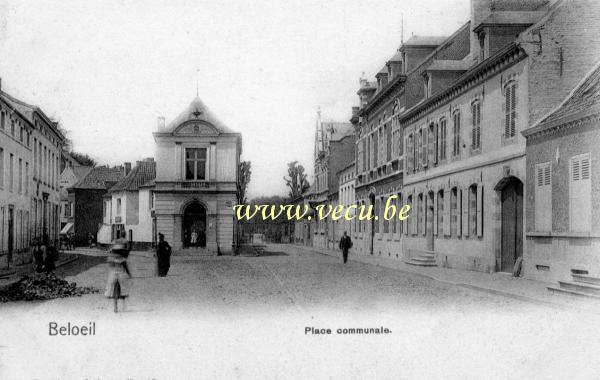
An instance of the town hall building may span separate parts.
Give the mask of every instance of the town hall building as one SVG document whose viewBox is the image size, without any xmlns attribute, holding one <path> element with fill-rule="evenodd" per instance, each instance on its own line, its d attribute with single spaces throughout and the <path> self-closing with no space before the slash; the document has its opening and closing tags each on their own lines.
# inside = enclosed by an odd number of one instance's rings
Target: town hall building
<svg viewBox="0 0 600 380">
<path fill-rule="evenodd" d="M 240 134 L 233 131 L 217 119 L 197 96 L 186 109 L 166 127 L 163 119 L 159 118 L 158 131 L 153 134 L 156 145 L 156 177 L 153 192 L 153 217 L 156 234 L 162 233 L 175 250 L 188 249 L 204 251 L 214 254 L 231 254 L 233 249 L 236 224 L 233 207 L 237 204 L 237 192 L 238 170 L 242 148 L 242 139 Z"/>
</svg>

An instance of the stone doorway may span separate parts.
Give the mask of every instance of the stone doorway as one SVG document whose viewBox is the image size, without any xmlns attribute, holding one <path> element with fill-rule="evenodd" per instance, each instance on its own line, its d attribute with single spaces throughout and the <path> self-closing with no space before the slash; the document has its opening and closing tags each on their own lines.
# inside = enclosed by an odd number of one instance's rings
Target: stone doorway
<svg viewBox="0 0 600 380">
<path fill-rule="evenodd" d="M 206 247 L 206 209 L 198 202 L 191 202 L 185 209 L 183 217 L 182 235 L 183 248 L 195 247 Z"/>
</svg>

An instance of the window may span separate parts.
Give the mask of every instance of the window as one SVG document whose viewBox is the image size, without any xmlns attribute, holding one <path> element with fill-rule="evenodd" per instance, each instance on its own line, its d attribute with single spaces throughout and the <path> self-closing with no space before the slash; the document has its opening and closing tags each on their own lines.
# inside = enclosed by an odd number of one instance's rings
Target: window
<svg viewBox="0 0 600 380">
<path fill-rule="evenodd" d="M 64 204 L 64 217 L 70 217 L 71 215 L 71 204 L 67 202 L 67 203 Z M 106 213 L 106 203 L 104 203 L 105 207 L 104 208 L 104 217 Z"/>
<path fill-rule="evenodd" d="M 5 130 L 5 126 L 6 120 L 5 113 L 6 112 L 2 111 L 0 113 L 0 128 L 3 130 Z"/>
<path fill-rule="evenodd" d="M 11 120 L 11 136 L 15 137 L 13 136 L 15 136 L 15 124 L 14 120 Z"/>
<path fill-rule="evenodd" d="M 505 87 L 504 91 L 505 99 L 505 127 L 504 136 L 506 139 L 514 137 L 516 133 L 516 101 L 517 103 L 516 94 L 516 81 L 510 81 Z"/>
<path fill-rule="evenodd" d="M 405 229 L 406 234 L 413 233 L 414 220 L 413 218 L 414 214 L 413 203 L 413 197 L 414 196 L 410 195 L 407 198 L 407 205 L 411 206 L 410 207 L 410 210 L 408 219 L 406 220 L 407 226 L 406 231 Z"/>
<path fill-rule="evenodd" d="M 116 210 L 116 215 L 121 215 L 122 202 L 121 198 L 119 198 L 117 199 Z"/>
<path fill-rule="evenodd" d="M 428 147 L 429 139 L 428 128 L 427 126 L 423 126 L 422 130 L 421 151 L 421 163 L 424 169 L 428 166 Z"/>
<path fill-rule="evenodd" d="M 418 234 L 420 230 L 422 233 L 425 220 L 424 222 L 424 202 L 423 195 L 422 193 L 418 195 L 417 202 L 417 226 L 414 232 Z"/>
<path fill-rule="evenodd" d="M 438 191 L 437 198 L 437 235 L 439 236 L 443 236 L 444 234 L 444 190 L 442 189 Z"/>
<path fill-rule="evenodd" d="M 14 182 L 14 155 L 12 154 L 10 154 L 9 167 L 9 189 L 12 193 L 13 190 Z"/>
<path fill-rule="evenodd" d="M 439 160 L 445 160 L 446 158 L 446 154 L 447 126 L 447 122 L 446 118 L 441 118 L 439 124 L 439 141 L 438 145 L 439 153 Z"/>
<path fill-rule="evenodd" d="M 473 237 L 477 236 L 477 217 L 478 219 L 477 210 L 477 185 L 474 184 L 469 187 L 468 198 L 468 214 L 469 236 Z"/>
<path fill-rule="evenodd" d="M 551 173 L 551 162 L 547 162 L 535 165 L 535 191 L 534 195 L 535 221 L 535 231 L 551 231 L 552 220 Z"/>
<path fill-rule="evenodd" d="M 392 157 L 392 141 L 393 143 L 392 134 L 392 128 L 390 123 L 386 124 L 386 161 L 391 161 Z"/>
<path fill-rule="evenodd" d="M 374 233 L 379 233 L 379 225 L 381 221 L 381 218 L 379 217 L 380 211 L 380 200 L 378 199 L 375 200 L 374 209 L 374 215 L 378 217 L 378 220 L 374 220 Z"/>
<path fill-rule="evenodd" d="M 386 199 L 387 198 L 383 197 L 380 202 L 380 212 L 379 219 L 382 220 L 383 220 L 383 232 L 387 234 L 388 232 L 389 234 L 389 220 L 387 220 L 384 218 L 383 217 L 384 208 Z"/>
<path fill-rule="evenodd" d="M 0 188 L 3 188 L 4 186 L 4 149 L 0 147 Z"/>
<path fill-rule="evenodd" d="M 25 164 L 25 194 L 28 194 L 29 192 L 29 164 L 27 161 Z"/>
<path fill-rule="evenodd" d="M 422 127 L 419 131 L 417 135 L 417 139 L 415 149 L 416 158 L 415 159 L 415 171 L 417 171 L 421 169 L 422 162 L 422 147 L 423 135 L 423 131 Z"/>
<path fill-rule="evenodd" d="M 24 141 L 24 132 L 23 127 L 20 127 L 19 138 L 20 142 L 23 143 Z"/>
<path fill-rule="evenodd" d="M 206 166 L 207 148 L 186 148 L 186 180 L 206 180 Z"/>
<path fill-rule="evenodd" d="M 451 189 L 450 208 L 451 213 L 450 220 L 450 236 L 459 236 L 458 229 L 459 218 L 458 201 L 458 191 L 456 187 Z"/>
<path fill-rule="evenodd" d="M 590 154 L 588 153 L 570 158 L 570 184 L 569 188 L 570 218 L 570 227 L 571 231 L 580 232 L 587 232 L 591 230 L 591 164 Z"/>
<path fill-rule="evenodd" d="M 481 117 L 481 103 L 482 102 L 478 101 L 473 102 L 471 107 L 472 115 L 472 150 L 479 150 L 481 147 L 481 131 L 480 127 Z"/>
<path fill-rule="evenodd" d="M 429 138 L 428 145 L 428 160 L 432 165 L 437 163 L 437 146 L 436 148 L 437 140 L 437 133 L 436 126 L 433 122 L 429 125 L 428 134 Z"/>
<path fill-rule="evenodd" d="M 407 146 L 406 150 L 407 154 L 407 171 L 411 172 L 414 171 L 414 155 L 413 140 L 413 136 L 414 135 L 410 134 L 407 138 Z"/>
<path fill-rule="evenodd" d="M 457 111 L 453 114 L 453 156 L 455 157 L 459 156 L 460 152 L 460 113 L 461 112 Z"/>
</svg>

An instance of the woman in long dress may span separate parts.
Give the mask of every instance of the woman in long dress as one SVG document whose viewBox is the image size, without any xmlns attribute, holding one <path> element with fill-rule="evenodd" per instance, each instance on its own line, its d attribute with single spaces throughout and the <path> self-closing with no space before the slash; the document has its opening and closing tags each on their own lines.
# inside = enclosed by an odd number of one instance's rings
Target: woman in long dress
<svg viewBox="0 0 600 380">
<path fill-rule="evenodd" d="M 171 249 L 170 245 L 164 239 L 164 235 L 161 233 L 159 233 L 159 241 L 156 248 L 157 266 L 158 277 L 165 277 L 167 274 L 170 267 L 170 263 Z"/>
<path fill-rule="evenodd" d="M 107 259 L 108 267 L 108 277 L 105 296 L 114 300 L 114 313 L 118 312 L 118 300 L 121 299 L 123 303 L 123 310 L 125 306 L 125 300 L 129 295 L 129 291 L 131 284 L 131 274 L 127 265 L 127 259 L 130 250 L 129 243 L 126 238 L 125 232 L 122 232 L 120 237 L 114 241 L 112 248 Z"/>
</svg>

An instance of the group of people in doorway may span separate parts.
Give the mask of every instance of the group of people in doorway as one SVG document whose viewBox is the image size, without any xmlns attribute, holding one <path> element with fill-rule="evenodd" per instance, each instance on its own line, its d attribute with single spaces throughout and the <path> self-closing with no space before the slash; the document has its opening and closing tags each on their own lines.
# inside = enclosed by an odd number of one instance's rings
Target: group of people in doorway
<svg viewBox="0 0 600 380">
<path fill-rule="evenodd" d="M 35 272 L 40 273 L 46 272 L 47 273 L 54 271 L 55 267 L 55 262 L 57 258 L 57 252 L 56 248 L 51 240 L 46 237 L 42 238 L 34 238 L 31 245 L 32 255 L 32 260 Z"/>
<path fill-rule="evenodd" d="M 108 267 L 108 276 L 106 288 L 104 295 L 108 298 L 113 299 L 114 309 L 114 313 L 118 312 L 118 301 L 121 300 L 123 310 L 125 307 L 125 300 L 129 295 L 133 277 L 127 262 L 131 249 L 131 245 L 126 236 L 124 230 L 113 243 L 107 259 Z M 159 240 L 156 247 L 155 257 L 157 258 L 156 265 L 156 272 L 159 277 L 166 277 L 170 267 L 171 246 L 164 239 L 164 235 L 159 233 Z"/>
</svg>

